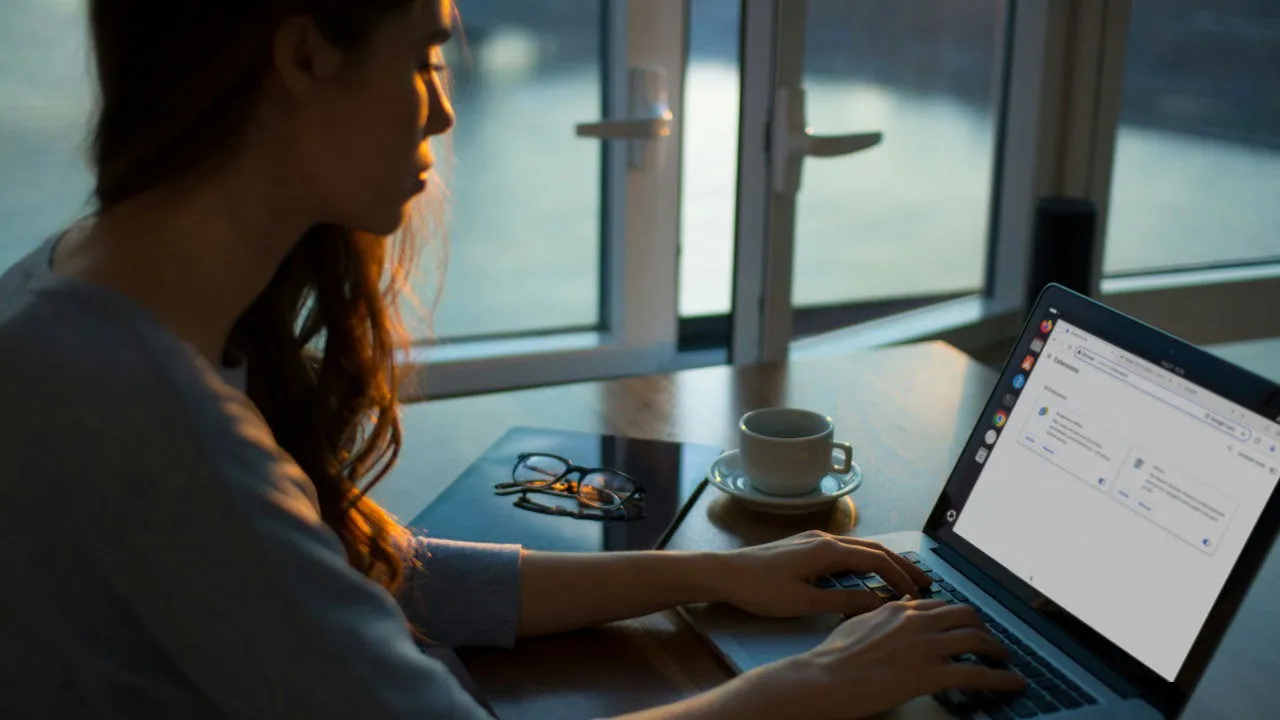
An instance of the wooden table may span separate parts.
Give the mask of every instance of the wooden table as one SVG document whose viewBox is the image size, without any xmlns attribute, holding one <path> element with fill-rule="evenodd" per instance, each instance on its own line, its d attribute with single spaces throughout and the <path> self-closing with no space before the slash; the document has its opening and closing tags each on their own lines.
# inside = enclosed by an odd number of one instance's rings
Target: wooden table
<svg viewBox="0 0 1280 720">
<path fill-rule="evenodd" d="M 833 416 L 839 437 L 851 441 L 867 482 L 855 494 L 856 512 L 846 503 L 826 513 L 785 518 L 746 510 L 714 490 L 704 493 L 670 543 L 677 549 L 729 549 L 765 542 L 813 527 L 865 535 L 920 528 L 996 379 L 993 372 L 946 344 L 930 343 L 824 358 L 742 368 L 716 367 L 648 377 L 545 388 L 432 402 L 408 407 L 405 412 L 406 446 L 399 466 L 378 493 L 379 499 L 404 518 L 415 516 L 443 487 L 423 479 L 455 477 L 511 426 L 528 425 L 734 446 L 736 419 L 747 410 L 772 405 L 802 406 Z M 668 611 L 602 628 L 520 642 L 514 651 L 467 650 L 462 659 L 503 718 L 589 718 L 606 716 L 671 702 L 731 678 L 731 672 L 675 611 Z M 1280 658 L 1280 635 L 1269 611 L 1280 595 L 1274 558 L 1269 560 L 1189 707 L 1186 717 L 1260 718 L 1270 701 L 1269 666 Z M 1157 602 L 1187 579 L 1172 579 L 1169 588 L 1154 590 L 1149 602 Z"/>
</svg>

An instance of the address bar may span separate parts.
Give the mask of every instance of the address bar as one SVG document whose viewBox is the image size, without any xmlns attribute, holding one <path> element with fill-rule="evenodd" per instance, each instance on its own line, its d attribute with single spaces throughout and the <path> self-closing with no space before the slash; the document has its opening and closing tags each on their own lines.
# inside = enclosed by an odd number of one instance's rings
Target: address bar
<svg viewBox="0 0 1280 720">
<path fill-rule="evenodd" d="M 1077 347 L 1074 352 L 1077 359 L 1207 424 L 1240 441 L 1247 441 L 1253 436 L 1252 430 L 1229 420 L 1189 399 L 1123 368 L 1111 361 L 1101 357 L 1082 347 Z"/>
</svg>

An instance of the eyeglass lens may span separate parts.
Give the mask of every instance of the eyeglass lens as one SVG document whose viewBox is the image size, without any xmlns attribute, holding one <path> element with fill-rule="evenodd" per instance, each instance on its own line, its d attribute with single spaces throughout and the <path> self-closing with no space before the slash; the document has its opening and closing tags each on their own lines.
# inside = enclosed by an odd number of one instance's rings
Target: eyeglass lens
<svg viewBox="0 0 1280 720">
<path fill-rule="evenodd" d="M 554 457 L 539 455 L 532 455 L 522 459 L 513 472 L 513 480 L 535 487 L 549 484 L 553 482 L 567 471 L 568 465 L 563 461 Z"/>
<path fill-rule="evenodd" d="M 635 492 L 635 483 L 629 478 L 612 472 L 595 472 L 587 475 L 581 480 L 579 488 L 579 495 L 585 502 L 599 507 L 608 508 L 620 506 Z"/>
</svg>

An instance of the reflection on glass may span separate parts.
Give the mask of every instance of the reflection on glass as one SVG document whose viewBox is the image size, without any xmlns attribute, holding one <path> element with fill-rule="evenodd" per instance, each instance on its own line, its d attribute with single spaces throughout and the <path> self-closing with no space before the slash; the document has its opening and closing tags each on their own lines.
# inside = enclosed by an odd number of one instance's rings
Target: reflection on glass
<svg viewBox="0 0 1280 720">
<path fill-rule="evenodd" d="M 1135 0 L 1127 42 L 1124 86 L 1109 212 L 1104 268 L 1107 275 L 1181 266 L 1211 265 L 1280 258 L 1280 82 L 1280 6 L 1272 0 L 1239 0 L 1228 3 L 1206 0 Z"/>
<path fill-rule="evenodd" d="M 683 116 L 679 290 L 679 316 L 684 317 L 727 314 L 732 302 L 740 94 L 739 36 L 742 6 L 739 0 L 692 0 L 689 17 L 689 55 L 683 95 Z"/>
<path fill-rule="evenodd" d="M 451 47 L 457 125 L 451 138 L 456 167 L 448 179 L 450 210 L 447 278 L 434 317 L 434 335 L 443 338 L 596 327 L 600 321 L 601 265 L 601 141 L 575 137 L 574 125 L 602 117 L 601 46 L 602 4 L 594 0 L 563 0 L 553 3 L 530 3 L 525 0 L 475 0 L 460 4 L 469 59 Z M 430 302 L 432 267 L 425 267 L 420 298 Z"/>
<path fill-rule="evenodd" d="M 983 283 L 994 158 L 995 114 L 999 91 L 996 71 L 1002 44 L 1002 0 L 959 0 L 943 3 L 891 3 L 878 0 L 809 0 L 804 78 L 809 126 L 819 135 L 882 131 L 885 139 L 875 148 L 847 157 L 807 159 L 797 202 L 793 302 L 798 308 L 977 291 Z"/>
</svg>

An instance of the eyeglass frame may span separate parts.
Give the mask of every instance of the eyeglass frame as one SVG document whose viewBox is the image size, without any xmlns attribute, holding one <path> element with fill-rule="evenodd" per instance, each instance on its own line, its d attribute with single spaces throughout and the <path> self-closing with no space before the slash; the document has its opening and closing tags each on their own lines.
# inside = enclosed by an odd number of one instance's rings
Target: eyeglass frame
<svg viewBox="0 0 1280 720">
<path fill-rule="evenodd" d="M 494 484 L 497 494 L 511 494 L 517 492 L 542 492 L 563 497 L 572 497 L 590 506 L 603 510 L 623 510 L 631 501 L 643 502 L 647 491 L 636 478 L 627 473 L 610 468 L 577 465 L 567 458 L 552 453 L 538 452 L 525 452 L 519 454 L 511 470 L 512 481 Z M 605 506 L 587 499 L 581 494 L 582 478 L 595 473 L 606 473 L 624 478 L 632 483 L 634 487 L 633 491 L 617 505 Z M 564 470 L 554 478 L 535 485 L 516 479 L 516 472 L 529 457 L 545 457 L 559 461 L 565 466 Z M 575 483 L 577 490 L 574 494 L 554 490 L 554 486 L 563 482 L 575 473 L 579 476 Z"/>
<path fill-rule="evenodd" d="M 513 506 L 522 509 L 548 515 L 570 517 L 581 519 L 599 521 L 631 521 L 645 519 L 644 505 L 638 503 L 631 505 L 619 505 L 611 508 L 599 507 L 577 508 L 571 509 L 556 505 L 540 503 L 529 497 L 529 492 L 535 492 L 535 489 L 525 489 L 520 492 L 520 496 L 514 501 Z"/>
</svg>

